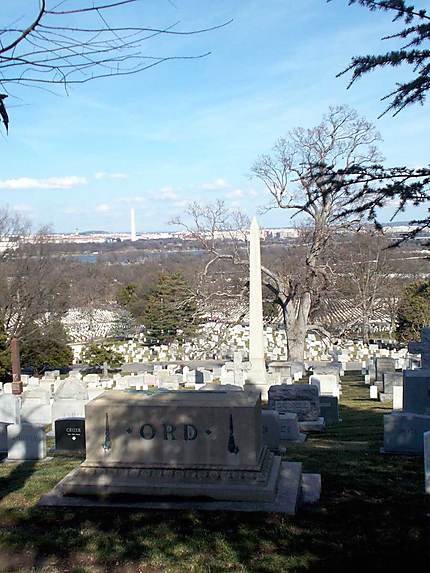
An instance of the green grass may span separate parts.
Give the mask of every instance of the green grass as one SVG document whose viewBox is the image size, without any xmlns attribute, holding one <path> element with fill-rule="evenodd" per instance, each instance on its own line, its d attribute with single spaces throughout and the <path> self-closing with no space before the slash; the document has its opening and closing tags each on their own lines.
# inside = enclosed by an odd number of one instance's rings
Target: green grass
<svg viewBox="0 0 430 573">
<path fill-rule="evenodd" d="M 57 459 L 44 463 L 0 466 L 0 572 L 51 573 L 119 572 L 123 573 L 188 572 L 252 572 L 370 572 L 402 570 L 406 573 L 430 571 L 430 496 L 424 496 L 422 459 L 402 456 L 382 456 L 379 452 L 382 442 L 382 415 L 389 410 L 388 406 L 367 400 L 368 388 L 351 376 L 344 379 L 341 415 L 343 422 L 321 434 L 310 435 L 304 444 L 289 446 L 286 459 L 303 462 L 305 471 L 322 473 L 322 496 L 320 504 L 303 508 L 295 518 L 272 514 L 244 514 L 217 512 L 179 512 L 36 508 L 36 501 L 77 464 L 74 460 Z M 417 566 L 422 559 L 426 565 Z"/>
</svg>

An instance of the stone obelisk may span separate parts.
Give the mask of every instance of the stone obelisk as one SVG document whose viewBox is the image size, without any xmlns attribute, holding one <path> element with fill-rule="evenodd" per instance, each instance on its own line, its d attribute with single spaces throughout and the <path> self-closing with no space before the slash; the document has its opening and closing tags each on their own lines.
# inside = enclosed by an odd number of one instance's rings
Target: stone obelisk
<svg viewBox="0 0 430 573">
<path fill-rule="evenodd" d="M 254 388 L 261 391 L 262 399 L 267 399 L 268 388 L 266 371 L 264 345 L 263 312 L 262 293 L 261 270 L 260 233 L 260 229 L 255 216 L 251 222 L 250 233 L 249 276 L 249 326 L 250 330 L 249 341 L 249 370 L 246 376 L 245 388 L 249 389 Z"/>
<path fill-rule="evenodd" d="M 15 337 L 11 339 L 10 348 L 11 353 L 12 373 L 12 394 L 22 394 L 23 390 L 23 384 L 21 380 L 20 354 L 19 340 Z"/>
</svg>

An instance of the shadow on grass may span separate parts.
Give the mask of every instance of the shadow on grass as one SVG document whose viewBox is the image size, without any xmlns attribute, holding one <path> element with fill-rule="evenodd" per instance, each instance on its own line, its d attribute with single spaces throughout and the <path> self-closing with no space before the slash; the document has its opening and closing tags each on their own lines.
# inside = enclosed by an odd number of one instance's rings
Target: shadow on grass
<svg viewBox="0 0 430 573">
<path fill-rule="evenodd" d="M 429 562 L 430 506 L 423 492 L 422 459 L 379 455 L 379 448 L 382 442 L 382 414 L 389 411 L 387 407 L 370 403 L 365 399 L 367 387 L 345 383 L 341 411 L 342 423 L 328 428 L 324 434 L 311 434 L 303 445 L 293 444 L 288 449 L 286 459 L 303 462 L 304 471 L 321 472 L 323 487 L 321 503 L 301 510 L 295 518 L 273 514 L 176 511 L 178 512 L 46 508 L 40 509 L 30 505 L 26 510 L 16 506 L 4 508 L 0 516 L 0 571 L 61 572 L 65 571 L 168 572 L 293 572 L 375 572 L 403 568 L 411 571 L 420 559 Z M 55 467 L 56 477 L 46 478 L 47 463 L 38 481 L 45 479 L 44 492 L 72 467 L 70 460 L 64 467 L 58 460 Z M 32 479 L 38 478 L 39 467 Z"/>
<path fill-rule="evenodd" d="M 0 478 L 0 501 L 6 496 L 15 491 L 18 491 L 22 489 L 27 481 L 31 478 L 35 470 L 35 462 L 31 461 L 16 463 L 7 463 L 3 461 L 4 465 L 10 465 L 12 469 L 8 475 Z"/>
</svg>

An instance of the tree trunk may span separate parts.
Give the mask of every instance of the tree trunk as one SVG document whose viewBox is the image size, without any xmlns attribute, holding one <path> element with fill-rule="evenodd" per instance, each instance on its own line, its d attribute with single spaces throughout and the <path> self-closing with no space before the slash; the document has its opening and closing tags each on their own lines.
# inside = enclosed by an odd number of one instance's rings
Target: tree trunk
<svg viewBox="0 0 430 573">
<path fill-rule="evenodd" d="M 285 316 L 286 320 L 286 324 L 288 359 L 290 361 L 304 362 L 304 350 L 307 331 L 308 321 L 311 303 L 310 293 L 303 293 L 299 301 L 298 305 L 294 305 L 294 301 L 290 301 L 287 306 L 287 312 Z"/>
<path fill-rule="evenodd" d="M 370 343 L 369 342 L 370 324 L 370 319 L 368 314 L 366 312 L 363 316 L 362 325 L 362 334 L 363 342 L 366 344 Z"/>
</svg>

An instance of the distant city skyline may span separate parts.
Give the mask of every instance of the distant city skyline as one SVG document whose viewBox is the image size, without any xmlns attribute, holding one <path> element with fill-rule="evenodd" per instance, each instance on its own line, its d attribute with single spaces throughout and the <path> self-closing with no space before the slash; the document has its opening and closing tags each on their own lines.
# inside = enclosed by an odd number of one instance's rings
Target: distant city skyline
<svg viewBox="0 0 430 573">
<path fill-rule="evenodd" d="M 182 213 L 189 202 L 223 199 L 229 207 L 242 209 L 250 218 L 256 214 L 262 227 L 287 227 L 297 223 L 288 212 L 277 209 L 258 215 L 260 207 L 268 204 L 269 196 L 260 182 L 249 178 L 250 167 L 260 154 L 269 152 L 277 139 L 296 126 L 311 127 L 319 123 L 330 105 L 348 104 L 376 125 L 384 140 L 380 147 L 388 165 L 428 165 L 429 107 L 412 106 L 394 118 L 388 115 L 378 119 L 385 106 L 380 99 L 401 76 L 401 69 L 376 72 L 347 90 L 348 77 L 336 78 L 336 74 L 347 66 L 352 56 L 391 49 L 392 45 L 379 39 L 393 31 L 393 25 L 386 14 L 348 5 L 347 1 L 305 0 L 294 2 L 247 0 L 211 2 L 207 0 L 177 0 L 173 3 L 150 0 L 132 12 L 147 26 L 164 27 L 180 19 L 179 29 L 190 30 L 212 26 L 233 19 L 233 23 L 210 33 L 175 38 L 163 36 L 148 40 L 148 54 L 194 55 L 211 51 L 211 55 L 200 60 L 168 62 L 133 77 L 113 78 L 70 88 L 70 97 L 60 97 L 38 90 L 22 89 L 21 98 L 9 97 L 10 133 L 1 138 L 0 202 L 31 220 L 35 227 L 50 224 L 56 233 L 100 229 L 117 232 L 129 228 L 130 208 L 135 208 L 137 231 L 173 231 L 168 220 Z M 427 206 L 409 208 L 399 216 L 403 221 L 426 215 Z M 388 222 L 396 207 L 392 205 L 381 210 L 380 219 Z M 4 7 L 13 20 L 15 5 Z M 25 13 L 21 0 L 16 7 Z"/>
<path fill-rule="evenodd" d="M 115 238 L 128 241 L 134 242 L 141 239 L 156 238 L 167 238 L 171 237 L 192 238 L 192 235 L 188 232 L 183 230 L 167 230 L 139 231 L 130 226 L 130 229 L 121 229 L 117 231 L 109 231 L 101 229 L 91 229 L 80 231 L 76 230 L 71 233 L 54 232 L 48 235 L 53 239 L 59 239 L 55 242 L 62 242 L 76 238 L 76 242 L 101 242 Z M 260 226 L 262 237 L 271 237 L 278 236 L 281 238 L 298 237 L 300 230 L 293 226 L 280 227 Z M 404 221 L 399 221 L 394 223 L 387 223 L 383 225 L 383 229 L 386 233 L 395 235 L 412 231 L 416 228 Z M 215 235 L 221 237 L 224 235 L 231 237 L 231 231 L 215 231 Z M 248 229 L 243 229 L 232 232 L 237 234 L 238 238 L 243 238 L 243 231 Z M 428 232 L 424 231 L 423 236 Z M 370 222 L 368 226 L 373 226 Z"/>
</svg>

